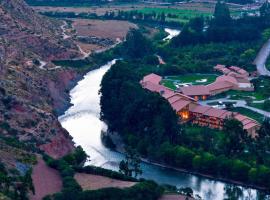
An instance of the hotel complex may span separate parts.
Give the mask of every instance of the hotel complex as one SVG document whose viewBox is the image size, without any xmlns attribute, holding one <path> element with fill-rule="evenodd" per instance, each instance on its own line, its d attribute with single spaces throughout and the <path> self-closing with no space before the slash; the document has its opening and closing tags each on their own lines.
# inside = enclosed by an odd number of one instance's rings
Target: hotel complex
<svg viewBox="0 0 270 200">
<path fill-rule="evenodd" d="M 245 116 L 238 113 L 216 108 L 209 106 L 200 105 L 198 101 L 199 99 L 204 100 L 211 96 L 225 91 L 232 90 L 237 90 L 250 91 L 254 90 L 254 89 L 248 78 L 249 78 L 249 74 L 244 70 L 237 67 L 231 67 L 227 68 L 222 65 L 217 65 L 214 69 L 219 71 L 223 73 L 224 75 L 217 77 L 216 81 L 208 85 L 202 85 L 181 87 L 174 91 L 160 84 L 162 77 L 155 74 L 150 74 L 144 77 L 140 82 L 143 88 L 147 89 L 153 92 L 157 92 L 169 102 L 172 107 L 176 112 L 179 117 L 181 123 L 189 121 L 200 126 L 206 126 L 211 128 L 222 129 L 224 124 L 224 120 L 229 118 L 233 118 L 240 121 L 243 125 L 243 127 L 248 133 L 254 137 L 257 131 L 260 127 L 260 125 L 257 121 Z"/>
</svg>

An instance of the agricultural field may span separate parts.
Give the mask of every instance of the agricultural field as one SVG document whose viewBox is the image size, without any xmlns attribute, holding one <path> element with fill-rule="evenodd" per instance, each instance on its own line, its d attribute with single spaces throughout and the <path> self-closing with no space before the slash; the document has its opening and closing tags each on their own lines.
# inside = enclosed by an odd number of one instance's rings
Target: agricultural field
<svg viewBox="0 0 270 200">
<path fill-rule="evenodd" d="M 212 15 L 210 11 L 202 10 L 199 9 L 197 10 L 177 8 L 171 8 L 169 7 L 165 8 L 155 7 L 157 8 L 151 7 L 147 7 L 143 8 L 136 11 L 146 14 L 150 14 L 153 13 L 159 14 L 163 13 L 167 16 L 166 19 L 166 20 L 171 21 L 184 22 L 184 23 L 188 22 L 191 18 L 203 16 L 204 17 L 211 17 Z"/>
<path fill-rule="evenodd" d="M 84 190 L 97 190 L 97 189 L 113 187 L 120 188 L 132 187 L 133 186 L 136 184 L 135 182 L 125 181 L 118 180 L 102 176 L 89 174 L 80 173 L 76 173 L 74 178 L 76 179 L 76 180 L 82 188 Z"/>
<path fill-rule="evenodd" d="M 130 28 L 138 28 L 135 24 L 123 21 L 112 20 L 108 21 L 98 20 L 76 19 L 74 20 L 73 21 L 73 26 L 77 32 L 78 35 L 83 36 L 94 36 L 102 38 L 109 38 L 113 40 L 115 40 L 118 38 L 122 40 L 123 40 L 127 33 Z"/>
<path fill-rule="evenodd" d="M 191 18 L 199 16 L 211 17 L 214 10 L 215 3 L 204 3 L 193 2 L 189 3 L 184 3 L 177 5 L 173 5 L 165 6 L 149 4 L 136 3 L 122 4 L 110 4 L 101 6 L 97 6 L 67 7 L 42 6 L 35 6 L 32 8 L 39 12 L 57 12 L 61 13 L 66 12 L 72 12 L 77 14 L 82 13 L 92 13 L 101 16 L 108 12 L 113 12 L 117 13 L 119 11 L 135 11 L 135 10 L 140 12 L 149 14 L 154 12 L 158 14 L 164 13 L 167 17 L 168 21 L 187 22 Z M 232 15 L 239 15 L 243 10 L 243 6 L 235 5 L 229 5 Z"/>
<path fill-rule="evenodd" d="M 188 75 L 171 76 L 167 76 L 162 80 L 162 84 L 167 87 L 174 90 L 178 88 L 179 87 L 189 85 L 206 85 L 211 83 L 214 82 L 217 76 L 218 75 L 210 74 L 186 74 Z"/>
</svg>

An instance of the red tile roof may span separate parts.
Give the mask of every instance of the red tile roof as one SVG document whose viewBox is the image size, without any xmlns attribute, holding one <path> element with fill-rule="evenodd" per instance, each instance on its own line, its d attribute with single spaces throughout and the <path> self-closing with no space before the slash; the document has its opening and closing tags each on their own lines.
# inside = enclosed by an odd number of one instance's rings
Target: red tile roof
<svg viewBox="0 0 270 200">
<path fill-rule="evenodd" d="M 191 103 L 190 101 L 181 99 L 171 104 L 172 108 L 177 112 L 181 110 L 185 107 Z"/>
<path fill-rule="evenodd" d="M 233 85 L 231 83 L 227 82 L 223 81 L 225 82 L 219 81 L 215 81 L 215 82 L 208 85 L 207 86 L 208 90 L 209 88 L 210 93 L 211 93 L 217 90 L 225 89 L 229 89 L 233 88 Z"/>
<path fill-rule="evenodd" d="M 219 117 L 228 111 L 219 109 L 213 108 L 212 108 L 208 110 L 203 114 L 205 115 L 218 118 Z"/>
<path fill-rule="evenodd" d="M 227 111 L 220 116 L 218 117 L 222 119 L 231 118 L 233 114 L 233 112 Z"/>
<path fill-rule="evenodd" d="M 250 122 L 252 123 L 249 123 L 243 126 L 245 127 L 242 127 L 246 130 L 251 128 L 259 126 L 260 125 L 255 122 Z"/>
<path fill-rule="evenodd" d="M 204 106 L 197 104 L 199 105 L 189 109 L 191 110 L 189 111 L 196 113 L 204 114 L 207 110 L 211 109 L 211 107 L 209 106 Z"/>
<path fill-rule="evenodd" d="M 237 85 L 238 83 L 236 79 L 237 78 L 235 78 L 231 76 L 225 75 L 223 75 L 218 77 L 217 76 L 216 81 L 221 82 L 228 82 L 232 84 Z"/>
<path fill-rule="evenodd" d="M 145 76 L 144 77 L 142 81 L 145 82 L 151 82 L 157 84 L 159 84 L 162 79 L 162 77 L 153 73 L 150 74 Z"/>
<path fill-rule="evenodd" d="M 174 95 L 166 99 L 170 102 L 168 103 L 172 103 L 171 104 L 183 98 L 182 96 L 178 95 Z"/>
<path fill-rule="evenodd" d="M 195 86 L 191 86 L 181 87 L 180 89 L 183 94 L 189 96 L 205 95 L 210 95 L 209 89 L 206 86 L 202 85 L 193 85 Z"/>
</svg>

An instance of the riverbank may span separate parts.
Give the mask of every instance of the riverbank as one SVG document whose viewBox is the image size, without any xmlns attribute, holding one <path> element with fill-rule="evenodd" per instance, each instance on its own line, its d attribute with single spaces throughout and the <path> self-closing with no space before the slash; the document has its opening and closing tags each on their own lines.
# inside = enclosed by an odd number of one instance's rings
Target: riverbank
<svg viewBox="0 0 270 200">
<path fill-rule="evenodd" d="M 250 184 L 246 184 L 246 183 L 233 180 L 219 177 L 216 177 L 212 175 L 204 173 L 194 171 L 185 169 L 183 168 L 178 168 L 158 161 L 150 160 L 151 159 L 141 157 L 141 161 L 144 163 L 145 163 L 168 169 L 177 171 L 182 173 L 186 173 L 210 179 L 216 181 L 221 181 L 227 183 L 238 185 L 240 186 L 252 188 L 266 192 L 270 190 L 266 188 Z M 122 140 L 118 138 L 122 138 L 118 134 L 114 132 L 113 135 L 114 136 L 110 136 L 113 134 L 111 132 L 107 132 L 107 134 L 112 140 L 116 147 L 115 150 L 116 151 L 120 153 L 125 155 L 126 152 L 125 152 L 124 148 L 125 144 L 121 142 Z"/>
</svg>

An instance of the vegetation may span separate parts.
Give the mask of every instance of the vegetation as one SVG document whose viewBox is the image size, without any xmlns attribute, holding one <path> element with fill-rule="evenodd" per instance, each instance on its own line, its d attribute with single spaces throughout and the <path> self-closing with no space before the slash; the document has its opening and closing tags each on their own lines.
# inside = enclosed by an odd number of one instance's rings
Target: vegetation
<svg viewBox="0 0 270 200">
<path fill-rule="evenodd" d="M 264 26 L 259 34 L 251 38 L 246 38 L 247 42 L 243 42 L 238 32 L 243 33 L 245 22 L 248 28 L 251 20 L 245 17 L 236 20 L 232 19 L 225 4 L 218 3 L 214 19 L 208 23 L 213 32 L 221 30 L 221 17 L 224 22 L 223 32 L 231 31 L 237 33 L 232 37 L 221 38 L 216 34 L 215 38 L 209 36 L 207 31 L 203 31 L 204 24 L 203 19 L 199 18 L 190 21 L 186 32 L 180 34 L 179 38 L 169 43 L 155 42 L 152 48 L 165 59 L 167 64 L 159 66 L 147 63 L 145 58 L 151 56 L 151 51 L 139 58 L 132 56 L 142 50 L 137 46 L 133 48 L 128 53 L 125 48 L 132 44 L 136 37 L 141 38 L 139 31 L 131 33 L 126 42 L 114 51 L 126 59 L 118 62 L 104 75 L 101 86 L 101 118 L 107 122 L 110 130 L 118 132 L 123 138 L 127 146 L 136 150 L 143 157 L 180 168 L 195 171 L 200 173 L 256 185 L 263 187 L 270 188 L 270 184 L 268 180 L 270 176 L 270 165 L 267 153 L 270 148 L 269 144 L 263 143 L 261 138 L 270 134 L 268 127 L 269 121 L 264 122 L 257 138 L 251 138 L 243 129 L 243 125 L 237 120 L 226 120 L 225 127 L 222 131 L 203 128 L 190 125 L 179 125 L 175 113 L 166 101 L 157 94 L 142 89 L 139 82 L 145 74 L 152 72 L 163 75 L 182 74 L 189 72 L 212 72 L 212 67 L 218 63 L 244 66 L 248 70 L 255 70 L 251 63 L 257 49 L 262 40 L 261 32 L 263 32 Z M 140 39 L 144 46 L 150 41 Z M 240 27 L 236 26 L 239 20 L 243 20 Z M 264 156 L 258 156 L 262 151 Z M 187 38 L 181 39 L 186 34 Z M 254 21 L 258 22 L 256 17 Z"/>
<path fill-rule="evenodd" d="M 98 5 L 108 3 L 112 2 L 111 1 L 105 0 L 93 0 L 89 2 L 88 0 L 26 0 L 26 2 L 33 6 L 83 6 Z M 249 4 L 255 2 L 252 0 L 228 0 L 227 2 L 238 4 Z M 131 3 L 133 4 L 138 2 L 140 1 L 126 0 L 117 0 L 116 3 Z M 167 0 L 162 2 L 169 4 L 177 3 L 180 1 L 176 0 Z"/>
<path fill-rule="evenodd" d="M 217 77 L 217 75 L 211 74 L 184 74 L 186 75 L 172 76 L 167 76 L 162 80 L 162 84 L 165 86 L 174 90 L 177 88 L 177 85 L 187 84 L 198 85 L 206 85 L 211 83 L 214 82 Z"/>
<path fill-rule="evenodd" d="M 58 65 L 65 67 L 70 67 L 75 68 L 78 70 L 82 70 L 82 71 L 86 70 L 93 69 L 97 68 L 107 62 L 113 59 L 115 55 L 110 51 L 103 53 L 93 54 L 87 58 L 75 60 L 56 60 L 52 62 L 57 66 Z"/>
<path fill-rule="evenodd" d="M 128 147 L 126 154 L 126 159 L 121 161 L 119 165 L 119 171 L 127 176 L 133 177 L 133 173 L 135 178 L 140 174 L 142 174 L 142 170 L 140 168 L 140 158 L 138 154 L 133 149 L 129 149 Z"/>
<path fill-rule="evenodd" d="M 0 158 L 0 194 L 4 196 L 3 198 L 5 199 L 24 200 L 28 199 L 29 192 L 35 192 L 32 181 L 31 174 L 32 173 L 31 166 L 36 164 L 36 159 L 35 155 L 31 153 L 32 151 L 27 152 L 25 149 L 27 145 L 22 143 L 22 144 L 17 140 L 13 138 L 7 138 L 1 135 L 0 140 L 0 153 L 6 155 Z M 7 164 L 5 157 L 9 156 L 13 154 L 14 158 L 9 158 L 8 165 Z M 10 164 L 14 164 L 13 163 L 18 162 L 22 168 L 18 166 L 11 167 Z"/>
<path fill-rule="evenodd" d="M 148 13 L 142 12 L 135 10 L 133 11 L 120 11 L 116 12 L 112 11 L 111 12 L 107 12 L 103 15 L 98 15 L 95 13 L 91 13 L 83 12 L 76 14 L 78 13 L 72 12 L 54 12 L 50 11 L 46 12 L 42 12 L 42 14 L 50 17 L 63 18 L 74 18 L 91 19 L 112 20 L 127 20 L 132 22 L 139 23 L 155 25 L 164 25 L 174 27 L 182 27 L 183 23 L 184 22 L 178 21 L 173 21 L 169 19 L 173 16 L 168 14 L 166 16 L 163 12 L 161 13 L 156 12 Z"/>
<path fill-rule="evenodd" d="M 82 167 L 80 166 L 81 162 L 87 158 L 85 152 L 79 146 L 74 152 L 70 154 L 59 160 L 55 160 L 51 158 L 44 154 L 44 159 L 49 166 L 59 171 L 63 179 L 63 187 L 62 192 L 47 196 L 43 199 L 50 200 L 90 200 L 118 200 L 122 199 L 125 200 L 127 199 L 142 200 L 146 198 L 150 200 L 156 200 L 160 197 L 164 190 L 164 188 L 151 181 L 142 181 L 132 187 L 125 189 L 111 188 L 101 189 L 90 191 L 83 191 L 80 186 L 73 177 L 75 172 L 87 173 L 92 174 L 105 176 L 122 180 L 131 181 L 137 181 L 137 179 L 115 172 L 101 168 L 90 166 Z"/>
</svg>

